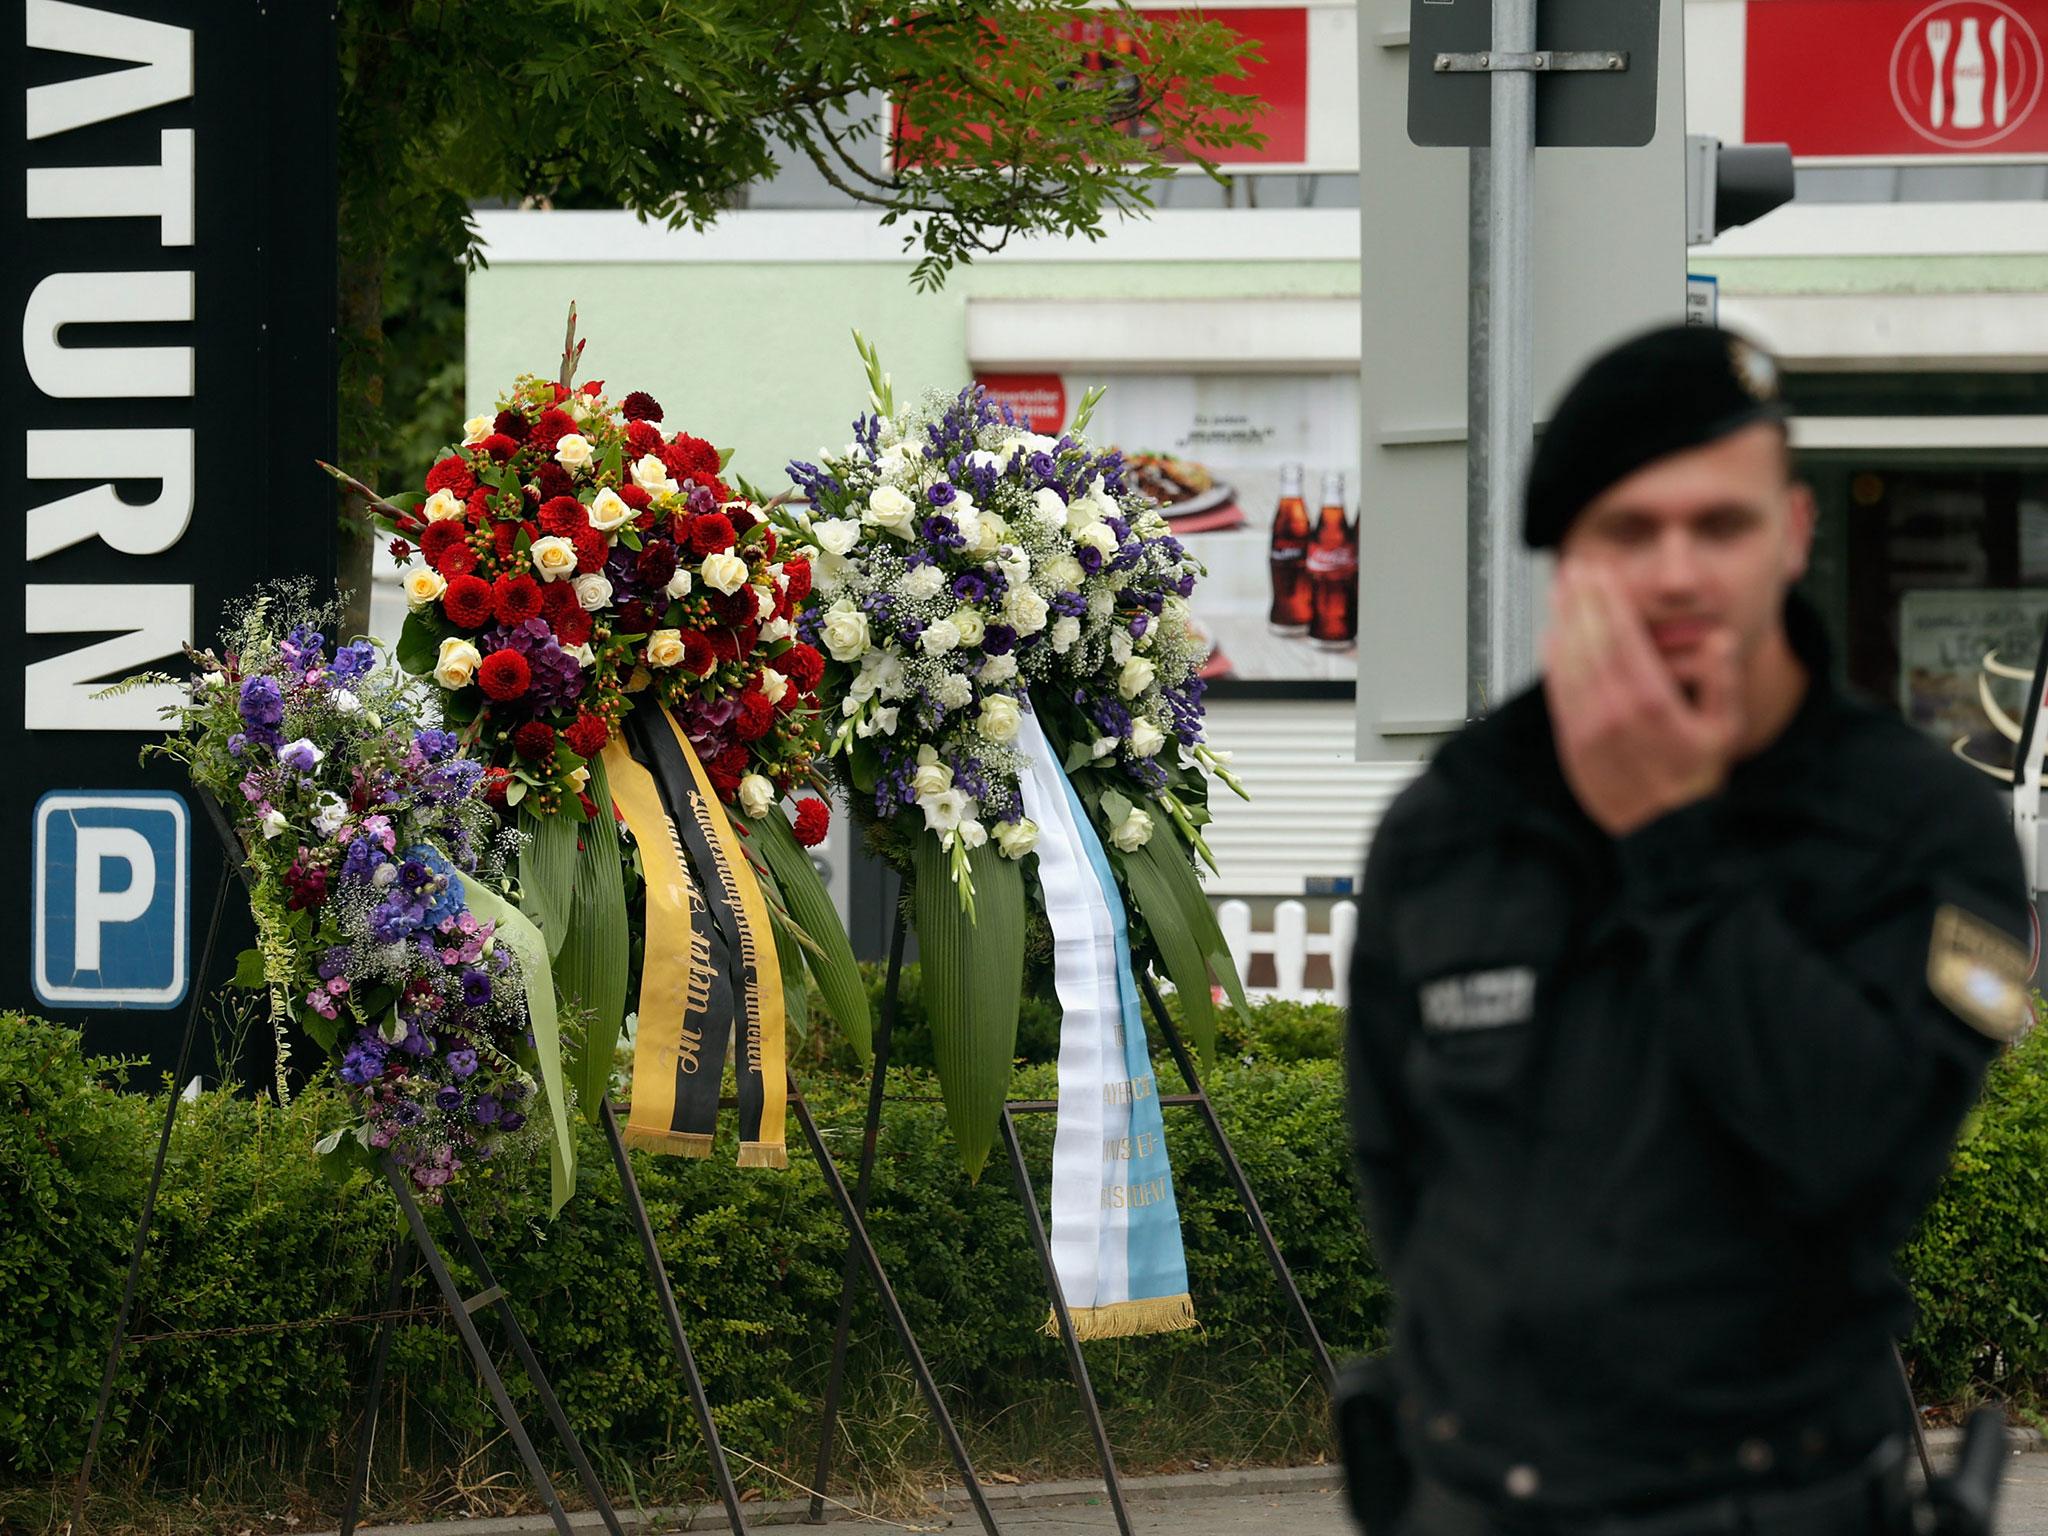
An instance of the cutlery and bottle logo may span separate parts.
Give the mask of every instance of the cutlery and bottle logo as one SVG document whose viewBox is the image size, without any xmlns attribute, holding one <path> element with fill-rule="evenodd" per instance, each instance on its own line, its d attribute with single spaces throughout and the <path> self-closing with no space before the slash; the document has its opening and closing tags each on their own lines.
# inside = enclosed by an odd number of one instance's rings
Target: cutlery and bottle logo
<svg viewBox="0 0 2048 1536">
<path fill-rule="evenodd" d="M 1359 529 L 1355 519 L 1346 519 L 1343 473 L 1331 470 L 1324 475 L 1320 510 L 1312 525 L 1304 496 L 1304 469 L 1299 463 L 1282 465 L 1280 494 L 1268 549 L 1272 596 L 1268 625 L 1276 634 L 1306 637 L 1325 650 L 1348 651 L 1356 644 Z"/>
<path fill-rule="evenodd" d="M 1895 105 L 1917 135 L 1952 150 L 1991 149 L 2031 116 L 2042 92 L 2043 54 L 2040 38 L 2024 16 L 2002 0 L 1938 0 L 1915 16 L 1898 38 L 1892 55 L 1891 88 Z"/>
</svg>

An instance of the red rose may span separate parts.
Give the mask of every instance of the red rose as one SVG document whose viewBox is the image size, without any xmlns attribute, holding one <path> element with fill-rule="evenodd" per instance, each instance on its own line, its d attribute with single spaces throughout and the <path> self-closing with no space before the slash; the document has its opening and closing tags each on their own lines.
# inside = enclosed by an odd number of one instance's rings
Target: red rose
<svg viewBox="0 0 2048 1536">
<path fill-rule="evenodd" d="M 783 574 L 787 582 L 786 595 L 791 605 L 802 602 L 812 591 L 813 573 L 808 557 L 794 556 L 783 562 Z"/>
<path fill-rule="evenodd" d="M 536 482 L 542 499 L 572 495 L 574 490 L 574 480 L 559 464 L 549 459 L 536 473 Z"/>
<path fill-rule="evenodd" d="M 505 464 L 516 454 L 520 446 L 517 440 L 505 433 L 493 431 L 475 446 L 498 464 Z"/>
<path fill-rule="evenodd" d="M 722 513 L 711 513 L 692 519 L 689 531 L 689 541 L 692 552 L 700 557 L 731 548 L 736 536 L 733 522 Z"/>
<path fill-rule="evenodd" d="M 517 727 L 512 736 L 512 743 L 518 755 L 530 761 L 541 761 L 553 756 L 556 732 L 545 721 L 529 720 Z M 500 652 L 493 655 L 505 655 L 517 653 Z"/>
<path fill-rule="evenodd" d="M 514 522 L 495 522 L 490 529 L 494 553 L 499 563 L 510 562 L 514 556 L 517 537 L 520 531 L 520 525 Z"/>
<path fill-rule="evenodd" d="M 420 539 L 421 552 L 430 565 L 435 564 L 439 556 L 450 546 L 465 544 L 467 540 L 467 530 L 461 522 L 451 519 L 429 524 L 423 532 Z"/>
<path fill-rule="evenodd" d="M 543 531 L 550 536 L 573 537 L 578 530 L 590 528 L 588 510 L 573 496 L 557 496 L 549 499 L 539 508 L 538 521 Z"/>
<path fill-rule="evenodd" d="M 542 610 L 542 596 L 540 585 L 531 575 L 520 574 L 499 577 L 493 587 L 493 609 L 499 624 L 509 628 L 539 616 Z"/>
<path fill-rule="evenodd" d="M 677 567 L 675 547 L 665 541 L 654 541 L 645 545 L 634 560 L 634 577 L 640 585 L 651 590 L 663 589 L 674 575 Z"/>
<path fill-rule="evenodd" d="M 718 654 L 710 639 L 702 633 L 694 630 L 684 630 L 679 633 L 684 653 L 681 665 L 686 670 L 699 676 L 708 675 L 718 663 Z"/>
<path fill-rule="evenodd" d="M 524 696 L 531 682 L 531 669 L 525 658 L 517 652 L 509 649 L 494 652 L 482 660 L 476 674 L 479 685 L 488 697 L 498 702 L 508 702 Z"/>
<path fill-rule="evenodd" d="M 629 507 L 636 511 L 646 511 L 652 504 L 652 494 L 636 484 L 627 483 L 618 487 L 616 493 Z"/>
<path fill-rule="evenodd" d="M 541 596 L 541 613 L 551 626 L 559 630 L 563 620 L 571 614 L 581 611 L 579 602 L 571 583 L 563 580 L 543 585 Z"/>
<path fill-rule="evenodd" d="M 475 476 L 467 464 L 459 457 L 451 456 L 438 461 L 428 473 L 425 480 L 425 489 L 429 496 L 445 489 L 460 499 L 466 499 L 477 487 Z"/>
<path fill-rule="evenodd" d="M 806 798 L 797 803 L 793 829 L 795 838 L 802 847 L 814 847 L 821 843 L 828 834 L 831 819 L 830 808 L 826 802 L 817 798 Z"/>
<path fill-rule="evenodd" d="M 532 433 L 532 442 L 551 456 L 557 447 L 561 438 L 575 433 L 579 430 L 572 417 L 558 408 L 550 408 L 542 414 Z"/>
<path fill-rule="evenodd" d="M 755 741 L 766 735 L 774 723 L 775 709 L 763 693 L 750 688 L 739 700 L 739 710 L 735 723 L 735 733 L 741 741 Z"/>
<path fill-rule="evenodd" d="M 663 416 L 663 409 L 651 395 L 640 391 L 634 391 L 626 396 L 621 406 L 622 413 L 627 421 L 635 423 L 646 421 L 659 422 Z"/>
<path fill-rule="evenodd" d="M 510 438 L 517 443 L 523 443 L 529 435 L 531 428 L 525 417 L 518 411 L 507 409 L 498 413 L 493 424 L 493 432 Z"/>
<path fill-rule="evenodd" d="M 464 540 L 446 542 L 430 561 L 434 569 L 445 577 L 451 578 L 474 572 L 478 563 L 477 552 Z"/>
<path fill-rule="evenodd" d="M 559 643 L 565 647 L 572 649 L 589 641 L 593 630 L 593 620 L 591 614 L 581 609 L 579 605 L 572 605 L 571 609 L 550 622 Z M 568 583 L 559 583 L 562 587 L 567 587 Z"/>
<path fill-rule="evenodd" d="M 494 765 L 485 768 L 482 781 L 485 801 L 494 806 L 503 807 L 512 779 L 509 769 Z"/>
<path fill-rule="evenodd" d="M 412 547 L 405 539 L 392 539 L 389 545 L 389 552 L 394 562 L 402 566 L 410 562 L 413 552 Z"/>
<path fill-rule="evenodd" d="M 650 422 L 643 420 L 634 420 L 629 422 L 625 435 L 627 443 L 636 456 L 658 452 L 663 442 L 660 432 Z"/>
<path fill-rule="evenodd" d="M 800 642 L 793 645 L 774 661 L 776 668 L 803 692 L 814 692 L 822 678 L 824 660 L 820 652 L 810 645 Z"/>
<path fill-rule="evenodd" d="M 563 734 L 563 738 L 572 751 L 585 758 L 593 758 L 602 753 L 609 740 L 610 728 L 604 717 L 584 712 Z"/>
<path fill-rule="evenodd" d="M 589 525 L 586 518 L 584 527 L 568 534 L 577 555 L 576 574 L 581 575 L 603 571 L 609 551 L 605 535 Z"/>
<path fill-rule="evenodd" d="M 443 597 L 444 610 L 452 623 L 463 629 L 479 629 L 490 621 L 493 608 L 493 597 L 491 585 L 473 574 L 459 574 L 450 580 Z"/>
</svg>

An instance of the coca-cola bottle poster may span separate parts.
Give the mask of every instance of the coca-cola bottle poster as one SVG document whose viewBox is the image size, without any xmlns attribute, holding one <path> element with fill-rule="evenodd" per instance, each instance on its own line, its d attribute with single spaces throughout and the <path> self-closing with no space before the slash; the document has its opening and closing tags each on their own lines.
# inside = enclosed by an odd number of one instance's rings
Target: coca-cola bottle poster
<svg viewBox="0 0 2048 1536">
<path fill-rule="evenodd" d="M 1212 679 L 1264 684 L 1352 685 L 1357 669 L 1359 403 L 1356 380 L 1348 374 L 1106 374 L 1089 373 L 982 376 L 982 383 L 1040 431 L 1055 435 L 1091 384 L 1107 386 L 1087 428 L 1091 441 L 1123 450 L 1134 486 L 1159 501 L 1170 527 L 1209 571 L 1196 590 L 1194 620 L 1212 647 L 1207 672 Z"/>
</svg>

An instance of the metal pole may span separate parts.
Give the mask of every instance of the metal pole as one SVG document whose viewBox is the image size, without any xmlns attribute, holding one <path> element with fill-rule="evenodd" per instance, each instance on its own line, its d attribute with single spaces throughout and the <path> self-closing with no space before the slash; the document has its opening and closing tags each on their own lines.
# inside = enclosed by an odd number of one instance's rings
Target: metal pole
<svg viewBox="0 0 2048 1536">
<path fill-rule="evenodd" d="M 863 1219 L 877 1152 L 884 1098 L 885 1080 L 897 1005 L 906 935 L 899 897 L 894 907 L 886 982 L 875 1041 L 862 1148 L 852 1198 L 856 1214 Z M 833 1457 L 837 1415 L 844 1379 L 856 1285 L 861 1260 L 850 1238 L 842 1276 L 842 1293 L 825 1396 L 817 1459 L 806 1523 L 823 1523 Z"/>
<path fill-rule="evenodd" d="M 1000 1127 L 1010 1160 L 1017 1191 L 1025 1211 L 1029 1232 L 1045 1274 L 1056 1324 L 1068 1356 L 1070 1368 L 1095 1443 L 1107 1492 L 1121 1536 L 1131 1536 L 1131 1527 L 1123 1499 L 1118 1470 L 1069 1309 L 1051 1255 L 1035 1193 L 1012 1116 L 1006 1104 L 1001 1113 Z"/>
<path fill-rule="evenodd" d="M 198 973 L 189 979 L 190 1002 L 166 1106 L 153 1168 L 145 1190 L 123 1291 L 74 1496 L 69 1528 L 78 1531 L 103 1428 L 126 1340 L 155 1206 L 167 1160 L 168 1150 L 215 953 L 218 934 L 239 850 L 220 869 Z"/>
<path fill-rule="evenodd" d="M 384 1379 L 396 1323 L 394 1315 L 401 1301 L 411 1255 L 411 1240 L 401 1232 L 396 1244 L 390 1278 L 373 1345 L 371 1366 L 351 1478 L 339 1525 L 339 1536 L 353 1536 L 366 1493 Z"/>
<path fill-rule="evenodd" d="M 607 1098 L 601 1101 L 600 1112 L 620 1177 L 623 1196 L 634 1221 L 658 1299 L 711 1462 L 712 1473 L 733 1534 L 742 1536 L 745 1530 L 738 1493 L 712 1415 L 708 1395 L 694 1357 L 642 1195 L 637 1184 L 613 1108 Z"/>
</svg>

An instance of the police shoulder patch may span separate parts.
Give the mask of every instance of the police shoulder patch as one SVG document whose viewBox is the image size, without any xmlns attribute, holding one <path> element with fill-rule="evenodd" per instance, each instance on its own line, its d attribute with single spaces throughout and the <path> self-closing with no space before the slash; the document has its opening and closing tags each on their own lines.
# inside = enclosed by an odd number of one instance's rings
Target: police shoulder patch
<svg viewBox="0 0 2048 1536">
<path fill-rule="evenodd" d="M 1969 1026 L 1991 1039 L 2006 1043 L 2018 1037 L 2030 1021 L 2032 1010 L 2027 986 L 2029 969 L 2027 950 L 2004 931 L 1958 906 L 1944 903 L 1935 914 L 1928 964 L 1928 983 L 1935 996 Z"/>
</svg>

